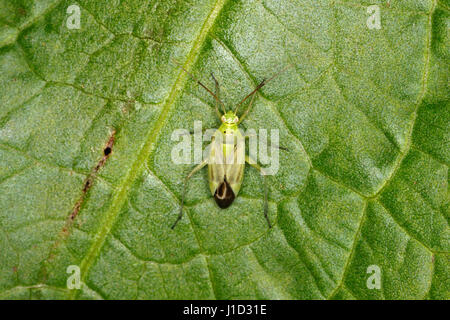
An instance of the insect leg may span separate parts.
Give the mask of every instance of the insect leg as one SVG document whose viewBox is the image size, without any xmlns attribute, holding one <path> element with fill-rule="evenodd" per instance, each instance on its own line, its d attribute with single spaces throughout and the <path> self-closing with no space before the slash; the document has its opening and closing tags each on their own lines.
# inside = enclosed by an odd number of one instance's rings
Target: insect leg
<svg viewBox="0 0 450 320">
<path fill-rule="evenodd" d="M 250 156 L 246 155 L 245 157 L 245 161 L 250 165 L 259 171 L 263 177 L 264 183 L 264 215 L 270 229 L 272 226 L 268 217 L 268 195 L 267 180 L 265 170 L 253 160 Z"/>
<path fill-rule="evenodd" d="M 208 163 L 208 159 L 205 159 L 192 170 L 186 177 L 184 182 L 184 186 L 182 196 L 180 207 L 179 215 L 174 223 L 171 227 L 171 229 L 173 229 L 182 217 L 183 213 L 183 208 L 184 200 L 187 189 L 187 183 L 188 181 L 192 176 L 194 174 L 200 170 Z"/>
</svg>

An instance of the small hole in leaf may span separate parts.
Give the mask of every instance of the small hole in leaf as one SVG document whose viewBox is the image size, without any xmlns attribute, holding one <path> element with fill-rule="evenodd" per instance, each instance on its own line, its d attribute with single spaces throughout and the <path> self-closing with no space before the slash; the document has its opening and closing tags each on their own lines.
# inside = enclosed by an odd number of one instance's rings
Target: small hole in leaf
<svg viewBox="0 0 450 320">
<path fill-rule="evenodd" d="M 110 147 L 106 147 L 104 150 L 104 155 L 106 156 L 110 154 L 111 152 L 111 148 Z"/>
</svg>

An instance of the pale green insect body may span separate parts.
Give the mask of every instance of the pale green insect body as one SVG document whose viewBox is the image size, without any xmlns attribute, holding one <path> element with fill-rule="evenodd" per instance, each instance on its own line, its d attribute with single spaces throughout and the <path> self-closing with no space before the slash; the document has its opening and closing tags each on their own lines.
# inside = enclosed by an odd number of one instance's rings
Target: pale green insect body
<svg viewBox="0 0 450 320">
<path fill-rule="evenodd" d="M 210 191 L 219 207 L 226 208 L 231 205 L 238 193 L 241 187 L 244 175 L 245 161 L 245 139 L 237 125 L 238 118 L 231 110 L 221 117 L 222 124 L 215 133 L 212 140 L 212 146 L 209 154 L 208 171 Z"/>
<path fill-rule="evenodd" d="M 267 185 L 266 180 L 266 174 L 264 170 L 256 161 L 245 154 L 245 139 L 249 136 L 244 136 L 238 127 L 250 110 L 255 97 L 255 93 L 269 81 L 273 79 L 287 68 L 284 69 L 279 73 L 267 80 L 263 80 L 255 89 L 241 100 L 234 111 L 225 111 L 225 106 L 219 97 L 219 84 L 212 74 L 216 89 L 216 93 L 214 93 L 182 67 L 180 67 L 201 86 L 211 94 L 216 100 L 215 110 L 221 121 L 221 126 L 217 129 L 212 137 L 208 157 L 199 164 L 186 176 L 182 196 L 179 215 L 172 226 L 172 230 L 182 217 L 183 211 L 184 198 L 187 190 L 187 183 L 192 175 L 208 165 L 209 186 L 211 193 L 219 207 L 223 209 L 230 206 L 240 191 L 244 176 L 245 162 L 258 170 L 264 176 L 264 215 L 270 229 L 271 225 L 268 215 Z M 245 102 L 249 98 L 251 98 L 247 109 L 240 118 L 237 115 L 238 107 Z M 219 103 L 223 109 L 223 115 L 219 111 Z"/>
</svg>

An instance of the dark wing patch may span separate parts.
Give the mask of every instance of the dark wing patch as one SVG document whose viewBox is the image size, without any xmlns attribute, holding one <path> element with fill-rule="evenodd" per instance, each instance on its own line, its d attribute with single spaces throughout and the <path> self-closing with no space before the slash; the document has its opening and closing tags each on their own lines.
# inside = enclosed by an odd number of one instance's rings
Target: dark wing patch
<svg viewBox="0 0 450 320">
<path fill-rule="evenodd" d="M 225 178 L 224 180 L 218 187 L 215 191 L 214 198 L 216 202 L 220 208 L 224 209 L 230 206 L 233 202 L 235 198 L 235 195 L 230 185 Z"/>
</svg>

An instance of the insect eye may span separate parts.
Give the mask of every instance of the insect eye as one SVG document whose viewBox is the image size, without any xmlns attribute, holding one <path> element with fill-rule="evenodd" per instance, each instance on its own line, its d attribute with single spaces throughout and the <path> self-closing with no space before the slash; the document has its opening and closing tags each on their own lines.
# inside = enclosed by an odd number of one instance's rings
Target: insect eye
<svg viewBox="0 0 450 320">
<path fill-rule="evenodd" d="M 225 116 L 222 116 L 221 119 L 222 122 L 225 122 L 226 121 Z"/>
<path fill-rule="evenodd" d="M 235 117 L 233 121 L 235 123 L 237 123 L 239 119 L 237 118 L 239 117 Z"/>
</svg>

